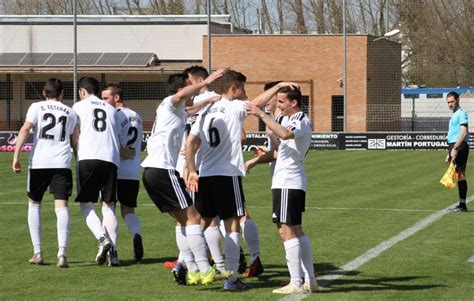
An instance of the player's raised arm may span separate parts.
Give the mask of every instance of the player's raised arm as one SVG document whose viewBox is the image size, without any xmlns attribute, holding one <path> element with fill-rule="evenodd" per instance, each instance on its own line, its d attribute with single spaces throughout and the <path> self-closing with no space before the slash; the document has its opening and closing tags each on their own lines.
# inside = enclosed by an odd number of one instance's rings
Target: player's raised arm
<svg viewBox="0 0 474 301">
<path fill-rule="evenodd" d="M 185 101 L 191 96 L 199 92 L 203 87 L 208 86 L 217 79 L 221 77 L 224 73 L 226 69 L 220 68 L 214 72 L 209 75 L 205 80 L 192 85 L 189 85 L 181 89 L 175 94 L 173 95 L 171 100 L 174 107 L 175 106 L 176 107 L 181 103 Z"/>
<path fill-rule="evenodd" d="M 256 106 L 260 108 L 270 101 L 273 96 L 277 93 L 280 88 L 287 87 L 287 86 L 292 87 L 299 89 L 299 85 L 297 83 L 291 82 L 280 82 L 269 89 L 264 91 L 264 92 L 259 95 L 252 100 L 251 99 L 251 103 L 255 104 Z"/>
<path fill-rule="evenodd" d="M 217 95 L 201 101 L 186 108 L 186 113 L 188 117 L 192 116 L 197 113 L 208 104 L 212 104 L 222 98 L 221 97 L 220 95 Z"/>
<path fill-rule="evenodd" d="M 294 138 L 293 132 L 289 129 L 284 127 L 280 124 L 272 119 L 271 117 L 261 110 L 259 106 L 253 102 L 249 102 L 245 106 L 247 113 L 255 116 L 261 119 L 266 125 L 277 137 L 281 139 L 286 140 Z"/>
</svg>

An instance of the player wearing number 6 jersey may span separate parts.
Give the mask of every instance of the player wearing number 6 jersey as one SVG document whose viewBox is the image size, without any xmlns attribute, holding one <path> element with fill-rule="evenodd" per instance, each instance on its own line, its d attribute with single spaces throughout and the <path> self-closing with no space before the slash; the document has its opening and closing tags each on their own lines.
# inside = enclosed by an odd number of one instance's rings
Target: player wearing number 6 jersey
<svg viewBox="0 0 474 301">
<path fill-rule="evenodd" d="M 143 125 L 141 117 L 138 113 L 125 106 L 122 87 L 117 84 L 109 84 L 103 89 L 101 94 L 103 99 L 120 111 L 128 118 L 125 127 L 127 135 L 122 143 L 125 147 L 136 150 L 134 158 L 130 159 L 121 158 L 120 165 L 118 171 L 117 194 L 118 201 L 121 205 L 121 214 L 133 239 L 134 255 L 135 261 L 140 261 L 143 256 L 143 247 L 141 233 L 140 218 L 134 213 L 137 206 L 137 198 L 139 190 L 140 169 L 141 155 L 141 145 L 143 133 Z M 109 251 L 109 265 L 118 265 L 117 249 Z"/>
<path fill-rule="evenodd" d="M 99 242 L 99 250 L 95 262 L 100 265 L 105 263 L 107 252 L 116 243 L 117 233 L 117 222 L 114 210 L 116 195 L 117 169 L 120 164 L 121 143 L 118 137 L 126 137 L 124 125 L 127 119 L 121 111 L 116 111 L 114 107 L 96 96 L 99 92 L 99 82 L 93 77 L 83 77 L 78 82 L 80 101 L 74 104 L 73 108 L 78 116 L 78 123 L 80 130 L 77 153 L 78 167 L 78 194 L 75 202 L 80 202 L 81 210 L 87 225 Z M 102 204 L 103 226 L 95 211 L 95 205 L 100 195 Z M 136 151 L 124 150 L 124 157 L 133 157 Z"/>
<path fill-rule="evenodd" d="M 58 267 L 68 267 L 66 256 L 66 250 L 68 242 L 69 220 L 68 200 L 72 190 L 72 174 L 70 169 L 71 155 L 71 145 L 74 141 L 73 135 L 76 123 L 76 115 L 71 108 L 61 103 L 63 96 L 63 84 L 59 79 L 49 78 L 46 83 L 42 92 L 46 100 L 34 103 L 29 107 L 24 124 L 20 130 L 17 140 L 12 166 L 14 173 L 21 173 L 21 165 L 19 159 L 21 150 L 28 137 L 30 130 L 33 129 L 34 139 L 34 145 L 29 158 L 28 180 L 27 185 L 28 203 L 28 224 L 35 255 L 28 261 L 33 264 L 43 264 L 43 259 L 41 247 L 41 224 L 40 211 L 42 198 L 48 186 L 53 196 L 57 220 L 58 252 Z"/>
<path fill-rule="evenodd" d="M 224 246 L 225 260 L 225 269 L 234 273 L 225 283 L 223 289 L 232 290 L 249 289 L 251 286 L 237 279 L 240 244 L 240 217 L 245 215 L 243 188 L 242 190 L 241 177 L 245 176 L 245 172 L 241 142 L 241 134 L 244 120 L 247 115 L 244 106 L 248 101 L 241 100 L 247 98 L 245 91 L 246 77 L 240 72 L 229 70 L 224 75 L 220 81 L 221 87 L 221 99 L 208 107 L 206 111 L 201 114 L 192 128 L 186 143 L 186 157 L 189 171 L 188 182 L 189 189 L 198 192 L 198 197 L 196 201 L 196 207 L 205 221 L 206 228 L 214 217 L 219 216 L 224 222 L 226 233 Z M 258 106 L 263 106 L 267 100 L 259 96 L 250 102 Z M 195 161 L 196 150 L 199 144 L 200 157 L 199 172 L 198 177 Z"/>
</svg>

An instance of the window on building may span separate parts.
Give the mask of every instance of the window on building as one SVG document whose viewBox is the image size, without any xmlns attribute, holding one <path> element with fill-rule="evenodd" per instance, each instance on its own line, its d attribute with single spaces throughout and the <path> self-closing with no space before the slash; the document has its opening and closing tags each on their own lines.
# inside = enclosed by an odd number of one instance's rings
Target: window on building
<svg viewBox="0 0 474 301">
<path fill-rule="evenodd" d="M 44 100 L 42 93 L 43 88 L 46 82 L 47 81 L 26 81 L 25 84 L 25 98 L 26 100 L 35 101 Z M 63 81 L 64 92 L 64 96 L 63 99 L 66 100 L 73 100 L 73 91 L 74 87 L 73 85 L 73 81 Z"/>
<path fill-rule="evenodd" d="M 164 99 L 168 94 L 166 88 L 166 82 L 120 82 L 124 92 L 124 100 L 155 100 Z"/>
<path fill-rule="evenodd" d="M 334 132 L 340 132 L 344 131 L 344 96 L 340 95 L 333 95 L 332 98 L 332 126 L 331 130 Z"/>
</svg>

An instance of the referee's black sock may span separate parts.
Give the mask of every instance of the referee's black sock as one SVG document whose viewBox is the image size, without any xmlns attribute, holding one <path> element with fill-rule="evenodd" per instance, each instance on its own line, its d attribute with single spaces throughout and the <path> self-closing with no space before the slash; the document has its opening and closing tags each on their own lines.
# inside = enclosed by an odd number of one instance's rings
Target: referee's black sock
<svg viewBox="0 0 474 301">
<path fill-rule="evenodd" d="M 464 205 L 466 204 L 467 188 L 467 181 L 465 180 L 463 180 L 458 182 L 458 188 L 460 203 L 464 204 Z"/>
</svg>

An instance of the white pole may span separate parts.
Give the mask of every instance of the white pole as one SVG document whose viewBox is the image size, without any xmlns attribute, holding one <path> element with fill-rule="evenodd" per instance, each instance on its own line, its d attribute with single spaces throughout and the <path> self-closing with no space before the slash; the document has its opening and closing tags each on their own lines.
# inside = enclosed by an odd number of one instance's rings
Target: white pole
<svg viewBox="0 0 474 301">
<path fill-rule="evenodd" d="M 77 96 L 78 92 L 77 85 L 77 1 L 75 0 L 73 2 L 73 26 L 74 36 L 73 65 L 73 96 L 74 104 L 77 100 Z"/>
<path fill-rule="evenodd" d="M 347 97 L 347 88 L 348 84 L 347 77 L 347 59 L 346 38 L 346 2 L 347 1 L 343 0 L 343 70 L 343 78 L 344 96 L 344 100 L 343 104 L 344 108 L 343 113 L 344 111 L 344 124 L 343 129 L 344 127 L 344 132 L 348 132 L 347 123 L 347 106 L 348 102 Z"/>
<path fill-rule="evenodd" d="M 210 0 L 207 0 L 207 9 L 208 19 L 207 23 L 208 29 L 208 72 L 211 73 L 212 64 L 211 63 L 211 4 Z"/>
</svg>

